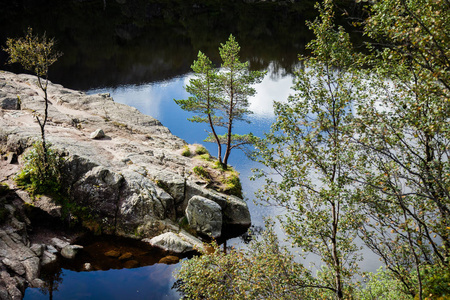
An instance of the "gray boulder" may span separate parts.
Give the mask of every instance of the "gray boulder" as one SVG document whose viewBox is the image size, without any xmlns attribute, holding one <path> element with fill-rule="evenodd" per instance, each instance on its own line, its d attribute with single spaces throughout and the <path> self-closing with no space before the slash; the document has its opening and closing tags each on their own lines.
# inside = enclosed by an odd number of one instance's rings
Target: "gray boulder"
<svg viewBox="0 0 450 300">
<path fill-rule="evenodd" d="M 57 258 L 57 256 L 53 253 L 49 251 L 45 250 L 47 251 L 44 251 L 42 256 L 41 259 L 41 265 L 44 266 L 56 262 Z"/>
<path fill-rule="evenodd" d="M 204 197 L 213 201 L 217 203 L 222 209 L 222 213 L 223 217 L 222 221 L 224 226 L 228 225 L 235 226 L 249 227 L 251 224 L 251 218 L 249 210 L 247 204 L 244 200 L 232 195 L 225 195 L 213 190 L 207 189 L 196 184 L 192 182 L 188 182 L 185 193 L 187 200 L 183 205 L 186 208 L 189 200 L 193 197 L 197 195 Z"/>
<path fill-rule="evenodd" d="M 186 209 L 186 216 L 188 220 L 190 227 L 194 229 L 198 232 L 202 234 L 211 236 L 214 238 L 220 237 L 222 229 L 222 210 L 219 204 L 213 201 L 201 196 L 194 196 L 189 200 L 188 205 Z"/>
<path fill-rule="evenodd" d="M 181 233 L 167 232 L 162 234 L 155 237 L 151 239 L 143 239 L 142 241 L 148 243 L 154 247 L 157 247 L 166 251 L 177 253 L 185 253 L 193 251 L 203 251 L 203 245 L 201 241 L 184 231 L 179 232 Z"/>
<path fill-rule="evenodd" d="M 86 212 L 90 217 L 90 221 L 97 223 L 101 228 L 102 232 L 107 233 L 113 233 L 116 225 L 115 221 L 118 203 L 120 198 L 122 183 L 123 185 L 124 180 L 123 176 L 106 168 L 99 166 L 100 167 L 95 167 L 89 171 L 79 180 L 73 185 L 70 197 L 79 207 L 84 207 Z"/>
<path fill-rule="evenodd" d="M 41 257 L 44 251 L 45 245 L 41 244 L 32 244 L 30 248 L 38 257 Z"/>
<path fill-rule="evenodd" d="M 133 237 L 138 227 L 144 227 L 150 223 L 160 223 L 156 221 L 175 218 L 175 208 L 173 198 L 153 181 L 139 173 L 130 170 L 126 170 L 121 173 L 124 178 L 124 183 L 122 189 L 121 198 L 118 204 L 116 216 L 116 232 L 121 233 L 121 235 Z M 153 230 L 148 231 L 150 234 Z M 159 224 L 155 226 L 160 227 Z M 153 237 L 155 234 L 151 234 Z"/>
<path fill-rule="evenodd" d="M 14 272 L 19 275 L 24 275 L 26 271 L 22 263 L 21 263 L 17 260 L 8 258 L 4 258 L 2 261 L 5 266 L 6 266 Z"/>
<path fill-rule="evenodd" d="M 98 129 L 96 130 L 90 134 L 90 138 L 93 139 L 101 139 L 105 137 L 105 134 L 103 130 L 102 129 Z"/>
<path fill-rule="evenodd" d="M 50 240 L 52 246 L 59 251 L 63 250 L 62 249 L 70 244 L 69 242 L 59 238 L 58 238 L 55 237 Z M 51 249 L 50 245 L 48 248 L 49 249 Z"/>
<path fill-rule="evenodd" d="M 83 246 L 77 245 L 66 245 L 61 251 L 61 255 L 66 258 L 68 259 L 72 259 L 76 256 L 77 252 L 81 249 L 83 249 Z"/>
</svg>

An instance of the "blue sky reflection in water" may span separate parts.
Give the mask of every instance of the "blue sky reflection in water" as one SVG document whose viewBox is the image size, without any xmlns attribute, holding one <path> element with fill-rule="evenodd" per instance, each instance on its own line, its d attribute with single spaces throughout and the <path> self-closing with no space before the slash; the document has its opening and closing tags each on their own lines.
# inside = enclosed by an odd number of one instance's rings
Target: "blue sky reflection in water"
<svg viewBox="0 0 450 300">
<path fill-rule="evenodd" d="M 178 299 L 181 296 L 172 288 L 173 282 L 172 273 L 178 265 L 155 264 L 154 265 L 133 269 L 128 269 L 101 271 L 85 272 L 77 272 L 63 269 L 62 277 L 63 280 L 57 291 L 53 291 L 53 299 L 76 300 L 82 299 L 109 300 L 120 299 L 149 300 L 153 299 L 160 300 Z M 41 299 L 49 299 L 49 294 L 44 295 L 39 289 L 27 289 L 25 295 L 24 299 L 34 300 Z"/>
</svg>

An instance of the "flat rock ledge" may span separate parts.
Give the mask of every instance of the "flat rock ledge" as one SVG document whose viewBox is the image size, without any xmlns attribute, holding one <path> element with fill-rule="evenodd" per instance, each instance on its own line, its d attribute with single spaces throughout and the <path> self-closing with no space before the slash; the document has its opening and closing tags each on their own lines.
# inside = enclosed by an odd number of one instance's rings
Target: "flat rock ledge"
<svg viewBox="0 0 450 300">
<path fill-rule="evenodd" d="M 175 136 L 157 120 L 141 113 L 136 109 L 116 102 L 107 94 L 90 95 L 50 83 L 48 87 L 49 104 L 49 119 L 46 129 L 46 137 L 54 149 L 64 157 L 63 185 L 69 189 L 68 199 L 75 210 L 68 215 L 62 216 L 63 208 L 48 197 L 32 199 L 26 191 L 18 189 L 13 179 L 22 166 L 23 158 L 34 142 L 40 139 L 40 131 L 35 115 L 43 115 L 44 101 L 35 76 L 0 71 L 0 182 L 7 183 L 19 201 L 13 208 L 29 203 L 54 217 L 67 218 L 98 234 L 112 234 L 146 241 L 165 250 L 181 253 L 202 248 L 202 242 L 196 237 L 190 235 L 179 226 L 186 217 L 186 209 L 191 198 L 202 197 L 209 207 L 214 207 L 214 214 L 221 213 L 221 222 L 212 217 L 201 219 L 201 213 L 197 215 L 194 226 L 198 233 L 219 238 L 228 227 L 238 226 L 245 228 L 251 225 L 250 215 L 246 202 L 237 197 L 223 194 L 207 188 L 192 171 L 198 163 L 195 159 L 181 155 L 186 142 Z M 41 244 L 32 244 L 27 235 L 27 225 L 25 221 L 8 217 L 0 227 L 0 299 L 21 299 L 26 286 L 40 287 L 39 270 L 42 265 L 54 261 L 62 250 L 67 257 L 73 257 L 79 249 L 70 238 L 63 243 L 47 241 Z"/>
</svg>

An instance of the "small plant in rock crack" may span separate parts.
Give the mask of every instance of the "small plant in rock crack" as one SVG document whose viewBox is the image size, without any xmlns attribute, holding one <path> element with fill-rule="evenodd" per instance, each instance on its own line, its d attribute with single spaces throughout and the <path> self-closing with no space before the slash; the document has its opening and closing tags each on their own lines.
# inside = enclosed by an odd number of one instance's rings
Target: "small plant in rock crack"
<svg viewBox="0 0 450 300">
<path fill-rule="evenodd" d="M 33 195 L 45 194 L 50 195 L 61 195 L 62 190 L 61 179 L 62 176 L 61 171 L 63 160 L 62 156 L 47 143 L 46 156 L 47 158 L 45 162 L 44 155 L 45 151 L 41 141 L 34 143 L 34 144 L 29 152 L 25 156 L 24 165 L 20 173 L 16 176 L 15 180 L 18 186 L 26 189 Z"/>
</svg>

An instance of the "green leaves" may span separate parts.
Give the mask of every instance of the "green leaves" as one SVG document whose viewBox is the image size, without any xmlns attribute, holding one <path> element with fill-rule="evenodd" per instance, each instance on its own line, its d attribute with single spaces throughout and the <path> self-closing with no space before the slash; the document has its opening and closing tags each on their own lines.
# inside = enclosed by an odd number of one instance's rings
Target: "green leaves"
<svg viewBox="0 0 450 300">
<path fill-rule="evenodd" d="M 266 176 L 266 184 L 258 194 L 262 201 L 287 208 L 287 215 L 280 217 L 283 228 L 294 244 L 307 253 L 314 253 L 320 257 L 325 267 L 324 278 L 318 277 L 318 282 L 334 291 L 333 298 L 343 299 L 348 282 L 357 271 L 358 249 L 354 242 L 361 219 L 354 198 L 349 174 L 353 168 L 356 148 L 351 141 L 354 135 L 352 107 L 354 105 L 355 85 L 359 83 L 359 76 L 356 70 L 349 67 L 352 62 L 352 51 L 348 36 L 342 29 L 334 30 L 332 7 L 331 2 L 326 2 L 324 7 L 320 8 L 321 18 L 311 23 L 310 27 L 318 37 L 307 46 L 313 49 L 313 58 L 301 57 L 302 67 L 296 75 L 295 86 L 296 94 L 288 99 L 287 103 L 275 103 L 275 112 L 277 119 L 266 139 L 258 143 L 258 160 L 281 177 L 278 181 Z"/>
<path fill-rule="evenodd" d="M 240 47 L 238 43 L 236 41 L 233 35 L 230 35 L 228 41 L 224 44 L 221 43 L 221 47 L 219 48 L 219 52 L 223 62 L 222 65 L 223 68 L 228 68 L 232 70 L 238 70 L 247 68 L 248 64 L 248 62 L 242 63 L 240 62 L 239 57 Z"/>
<path fill-rule="evenodd" d="M 229 250 L 225 253 L 213 242 L 212 250 L 200 256 L 184 261 L 180 270 L 175 273 L 175 277 L 179 279 L 178 286 L 186 299 L 275 299 L 318 299 L 319 294 L 312 287 L 326 288 L 317 285 L 310 271 L 294 261 L 294 256 L 284 247 L 279 246 L 279 242 L 273 228 L 273 223 L 267 222 L 267 229 L 262 234 L 261 238 L 250 243 L 248 251 L 241 251 L 234 249 Z"/>
<path fill-rule="evenodd" d="M 27 70 L 31 71 L 38 76 L 42 77 L 46 77 L 48 73 L 48 68 L 62 55 L 54 50 L 55 40 L 46 38 L 45 34 L 41 37 L 32 34 L 32 28 L 28 28 L 27 35 L 23 38 L 14 39 L 8 38 L 6 43 L 7 47 L 2 50 L 6 51 L 9 55 L 9 63 L 19 63 Z"/>
<path fill-rule="evenodd" d="M 264 139 L 253 139 L 256 149 L 253 157 L 264 165 L 265 169 L 257 170 L 254 177 L 265 179 L 265 184 L 256 195 L 261 203 L 285 207 L 286 214 L 279 217 L 281 225 L 292 243 L 306 253 L 313 253 L 319 256 L 323 265 L 316 277 L 297 269 L 301 277 L 290 273 L 289 278 L 307 278 L 313 286 L 307 295 L 315 299 L 372 298 L 435 299 L 448 296 L 448 260 L 450 256 L 450 100 L 450 54 L 448 45 L 450 41 L 450 5 L 448 1 L 422 0 L 417 1 L 389 0 L 370 2 L 368 16 L 362 24 L 372 43 L 364 57 L 354 53 L 348 36 L 343 29 L 334 25 L 332 0 L 325 0 L 322 6 L 318 6 L 320 18 L 308 24 L 317 37 L 308 45 L 313 57 L 300 57 L 301 67 L 296 75 L 295 88 L 296 94 L 288 99 L 287 103 L 275 102 L 274 107 L 277 119 Z M 354 242 L 358 235 L 383 262 L 387 270 L 373 275 L 365 289 L 360 292 L 355 291 L 354 275 L 358 273 L 359 250 Z M 235 50 L 230 50 L 232 54 L 227 62 L 236 62 Z M 281 282 L 263 282 L 267 289 Z M 247 273 L 251 267 L 242 263 L 239 267 Z M 285 285 L 296 286 L 297 281 L 284 281 Z M 229 49 L 237 49 L 231 39 Z M 248 259 L 260 254 L 247 253 Z M 230 140 L 231 134 L 220 137 Z M 233 82 L 224 78 L 223 83 Z M 308 296 L 299 294 L 302 299 Z"/>
<path fill-rule="evenodd" d="M 41 142 L 36 142 L 30 150 L 25 156 L 24 161 L 24 165 L 20 173 L 16 176 L 15 180 L 19 186 L 28 190 L 33 196 L 42 194 L 54 196 L 58 196 L 64 191 L 61 185 L 62 177 L 61 171 L 64 160 L 59 153 L 57 153 L 49 144 L 47 149 L 44 149 Z M 47 160 L 44 160 L 44 151 L 47 151 Z"/>
</svg>

